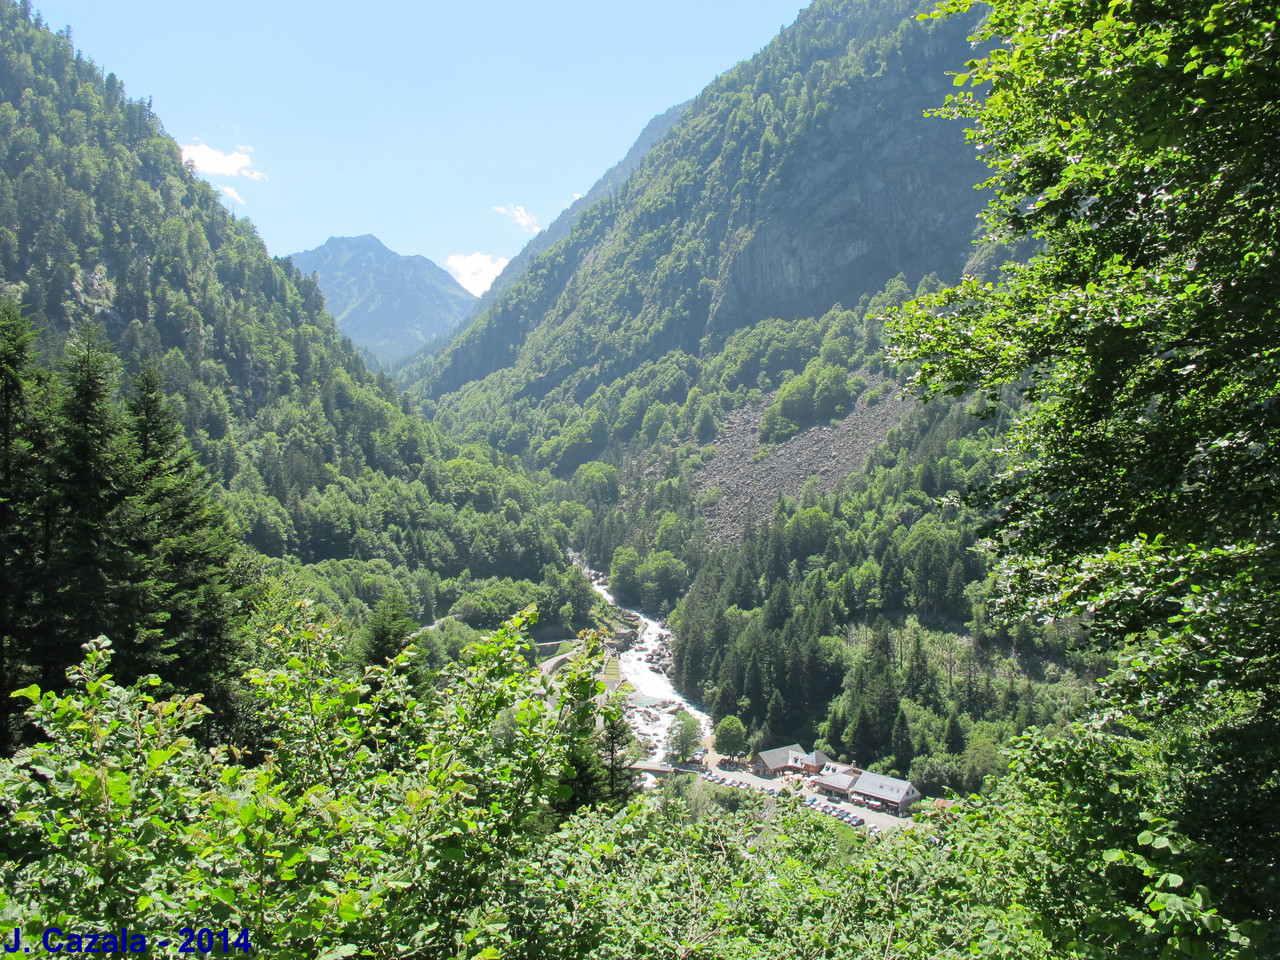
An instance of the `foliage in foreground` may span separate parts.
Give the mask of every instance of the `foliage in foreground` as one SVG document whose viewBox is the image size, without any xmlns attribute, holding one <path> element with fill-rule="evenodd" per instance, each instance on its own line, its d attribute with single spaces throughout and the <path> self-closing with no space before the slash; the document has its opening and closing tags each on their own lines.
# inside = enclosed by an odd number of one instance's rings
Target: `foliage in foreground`
<svg viewBox="0 0 1280 960">
<path fill-rule="evenodd" d="M 585 660 L 551 678 L 529 669 L 518 640 L 523 622 L 518 618 L 469 650 L 466 665 L 449 665 L 426 688 L 410 688 L 406 653 L 358 678 L 344 676 L 337 642 L 327 629 L 305 622 L 301 610 L 295 622 L 280 625 L 265 641 L 279 667 L 249 675 L 272 745 L 254 764 L 223 749 L 200 751 L 191 735 L 206 711 L 195 697 L 156 702 L 147 683 L 122 688 L 110 679 L 111 648 L 103 638 L 87 645 L 87 660 L 72 671 L 73 691 L 61 696 L 31 688 L 29 717 L 50 739 L 0 764 L 7 818 L 0 839 L 0 925 L 20 927 L 33 942 L 46 925 L 72 930 L 132 929 L 158 937 L 187 926 L 249 930 L 253 943 L 269 956 L 282 958 L 439 956 L 453 954 L 493 875 L 530 841 L 536 813 L 555 795 L 568 746 L 590 722 L 596 683 Z"/>
<path fill-rule="evenodd" d="M 1091 837 L 1106 836 L 1137 813 L 1151 819 L 1136 848 L 1113 848 L 1097 868 L 1074 878 L 1084 896 L 1109 863 L 1136 866 L 1147 875 L 1145 926 L 1164 931 L 1171 948 L 1209 957 L 1228 948 L 1204 945 L 1219 920 L 1186 918 L 1213 898 L 1242 924 L 1232 935 L 1266 938 L 1274 956 L 1280 869 L 1276 729 L 1280 724 L 1279 475 L 1280 377 L 1277 205 L 1280 185 L 1270 144 L 1277 123 L 1276 3 L 1179 0 L 1020 3 L 997 0 L 976 41 L 995 46 L 956 80 L 982 89 L 953 98 L 944 113 L 973 121 L 972 139 L 985 147 L 995 197 L 986 216 L 998 241 L 1035 240 L 1040 252 L 1026 263 L 1008 265 L 998 285 L 971 280 L 908 305 L 892 325 L 897 359 L 920 363 L 918 386 L 928 394 L 999 393 L 1017 385 L 1036 403 L 1014 430 L 1006 469 L 988 488 L 1000 516 L 994 532 L 1003 615 L 1047 619 L 1082 615 L 1097 645 L 1119 651 L 1121 667 L 1104 692 L 1110 743 L 1119 762 L 1099 766 L 1075 835 L 1063 833 L 1057 863 Z M 1148 804 L 1135 810 L 1118 801 L 1153 768 Z M 1097 905 L 1079 916 L 1095 930 L 1127 919 Z M 1196 865 L 1203 891 L 1163 862 L 1172 855 Z M 1073 818 L 1069 793 L 1047 789 L 1042 796 L 1062 804 L 1068 823 Z M 970 11 L 969 0 L 943 3 L 946 15 Z M 1062 744 L 1060 762 L 1069 769 L 1071 744 Z"/>
<path fill-rule="evenodd" d="M 526 667 L 515 620 L 415 690 L 407 653 L 356 678 L 342 675 L 334 638 L 299 612 L 265 641 L 279 668 L 250 674 L 272 741 L 260 757 L 197 749 L 191 735 L 205 711 L 196 698 L 155 701 L 148 680 L 126 689 L 109 678 L 110 646 L 99 638 L 62 696 L 29 690 L 30 716 L 50 739 L 0 764 L 6 819 L 0 835 L 0 927 L 20 926 L 28 943 L 44 928 L 144 931 L 150 942 L 185 925 L 248 931 L 259 952 L 271 957 L 674 958 L 880 958 L 1164 956 L 1263 957 L 1274 944 L 1241 891 L 1221 888 L 1221 854 L 1172 822 L 1205 805 L 1230 799 L 1210 790 L 1221 747 L 1236 731 L 1236 716 L 1184 715 L 1179 724 L 1134 728 L 1111 717 L 1022 744 L 1013 756 L 1015 771 L 990 798 L 976 798 L 886 838 L 848 831 L 791 800 L 718 794 L 695 779 L 621 808 L 584 810 L 550 833 L 548 811 L 563 810 L 569 791 L 556 788 L 591 722 L 598 686 L 585 659 L 549 678 Z M 1190 768 L 1200 776 L 1173 780 L 1170 771 Z"/>
</svg>

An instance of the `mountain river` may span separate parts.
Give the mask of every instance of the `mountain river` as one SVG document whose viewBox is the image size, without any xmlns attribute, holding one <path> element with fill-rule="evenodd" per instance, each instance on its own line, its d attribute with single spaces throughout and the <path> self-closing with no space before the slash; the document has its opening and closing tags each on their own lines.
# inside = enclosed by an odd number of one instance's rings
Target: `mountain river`
<svg viewBox="0 0 1280 960">
<path fill-rule="evenodd" d="M 638 620 L 637 639 L 619 658 L 620 679 L 629 682 L 633 690 L 627 715 L 647 759 L 662 760 L 665 750 L 665 743 L 676 713 L 683 708 L 700 721 L 704 735 L 711 730 L 710 717 L 677 692 L 663 667 L 670 664 L 670 646 L 671 632 L 660 622 L 647 617 L 638 611 L 620 607 Z M 618 606 L 607 587 L 607 578 L 600 572 L 584 568 L 596 591 L 611 605 Z"/>
</svg>

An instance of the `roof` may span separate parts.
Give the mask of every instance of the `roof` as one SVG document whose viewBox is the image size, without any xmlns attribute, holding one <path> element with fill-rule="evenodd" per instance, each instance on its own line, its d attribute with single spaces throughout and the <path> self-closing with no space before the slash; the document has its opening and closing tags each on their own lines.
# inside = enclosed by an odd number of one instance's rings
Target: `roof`
<svg viewBox="0 0 1280 960">
<path fill-rule="evenodd" d="M 823 787 L 843 793 L 848 793 L 858 778 L 849 774 L 831 774 L 815 778 L 814 785 Z"/>
<path fill-rule="evenodd" d="M 792 745 L 761 751 L 757 754 L 757 759 L 769 769 L 777 769 L 794 763 L 791 758 L 795 754 L 803 755 L 803 750 L 799 744 Z"/>
<path fill-rule="evenodd" d="M 856 793 L 876 799 L 895 803 L 899 803 L 915 789 L 910 782 L 865 771 L 858 779 L 854 789 Z"/>
<path fill-rule="evenodd" d="M 830 761 L 823 766 L 820 772 L 823 775 L 848 774 L 852 774 L 856 777 L 861 772 L 855 765 L 838 763 L 839 762 Z"/>
<path fill-rule="evenodd" d="M 814 751 L 801 757 L 800 760 L 807 765 L 821 768 L 832 762 L 831 758 L 827 756 L 822 752 L 815 749 Z"/>
</svg>

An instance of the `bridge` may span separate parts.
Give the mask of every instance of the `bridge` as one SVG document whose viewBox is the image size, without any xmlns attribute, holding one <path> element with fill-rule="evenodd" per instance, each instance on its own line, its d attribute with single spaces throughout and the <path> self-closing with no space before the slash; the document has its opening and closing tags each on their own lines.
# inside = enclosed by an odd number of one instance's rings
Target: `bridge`
<svg viewBox="0 0 1280 960">
<path fill-rule="evenodd" d="M 644 760 L 637 760 L 631 765 L 631 769 L 641 773 L 648 773 L 660 778 L 671 774 L 678 771 L 669 764 L 656 761 Z"/>
<path fill-rule="evenodd" d="M 681 764 L 673 765 L 659 761 L 645 760 L 637 760 L 631 765 L 631 769 L 641 773 L 648 773 L 659 778 L 676 773 L 700 773 L 705 768 L 692 764 Z"/>
</svg>

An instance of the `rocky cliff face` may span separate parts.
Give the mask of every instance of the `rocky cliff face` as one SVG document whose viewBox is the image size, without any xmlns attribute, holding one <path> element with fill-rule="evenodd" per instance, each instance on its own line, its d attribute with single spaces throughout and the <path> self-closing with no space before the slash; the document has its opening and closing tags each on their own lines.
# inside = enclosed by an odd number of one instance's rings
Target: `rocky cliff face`
<svg viewBox="0 0 1280 960">
<path fill-rule="evenodd" d="M 943 71 L 954 64 L 954 46 L 939 43 L 938 55 L 915 63 L 909 74 L 880 83 L 875 99 L 852 96 L 835 104 L 827 125 L 811 137 L 804 152 L 788 158 L 765 212 L 724 268 L 708 320 L 708 332 L 735 329 L 767 317 L 816 316 L 838 301 L 852 307 L 865 292 L 878 290 L 900 272 L 913 284 L 931 271 L 946 279 L 957 279 L 970 253 L 978 215 L 986 201 L 972 186 L 984 178 L 984 168 L 964 142 L 962 126 L 923 116 L 924 110 L 941 102 L 951 84 Z"/>
</svg>

